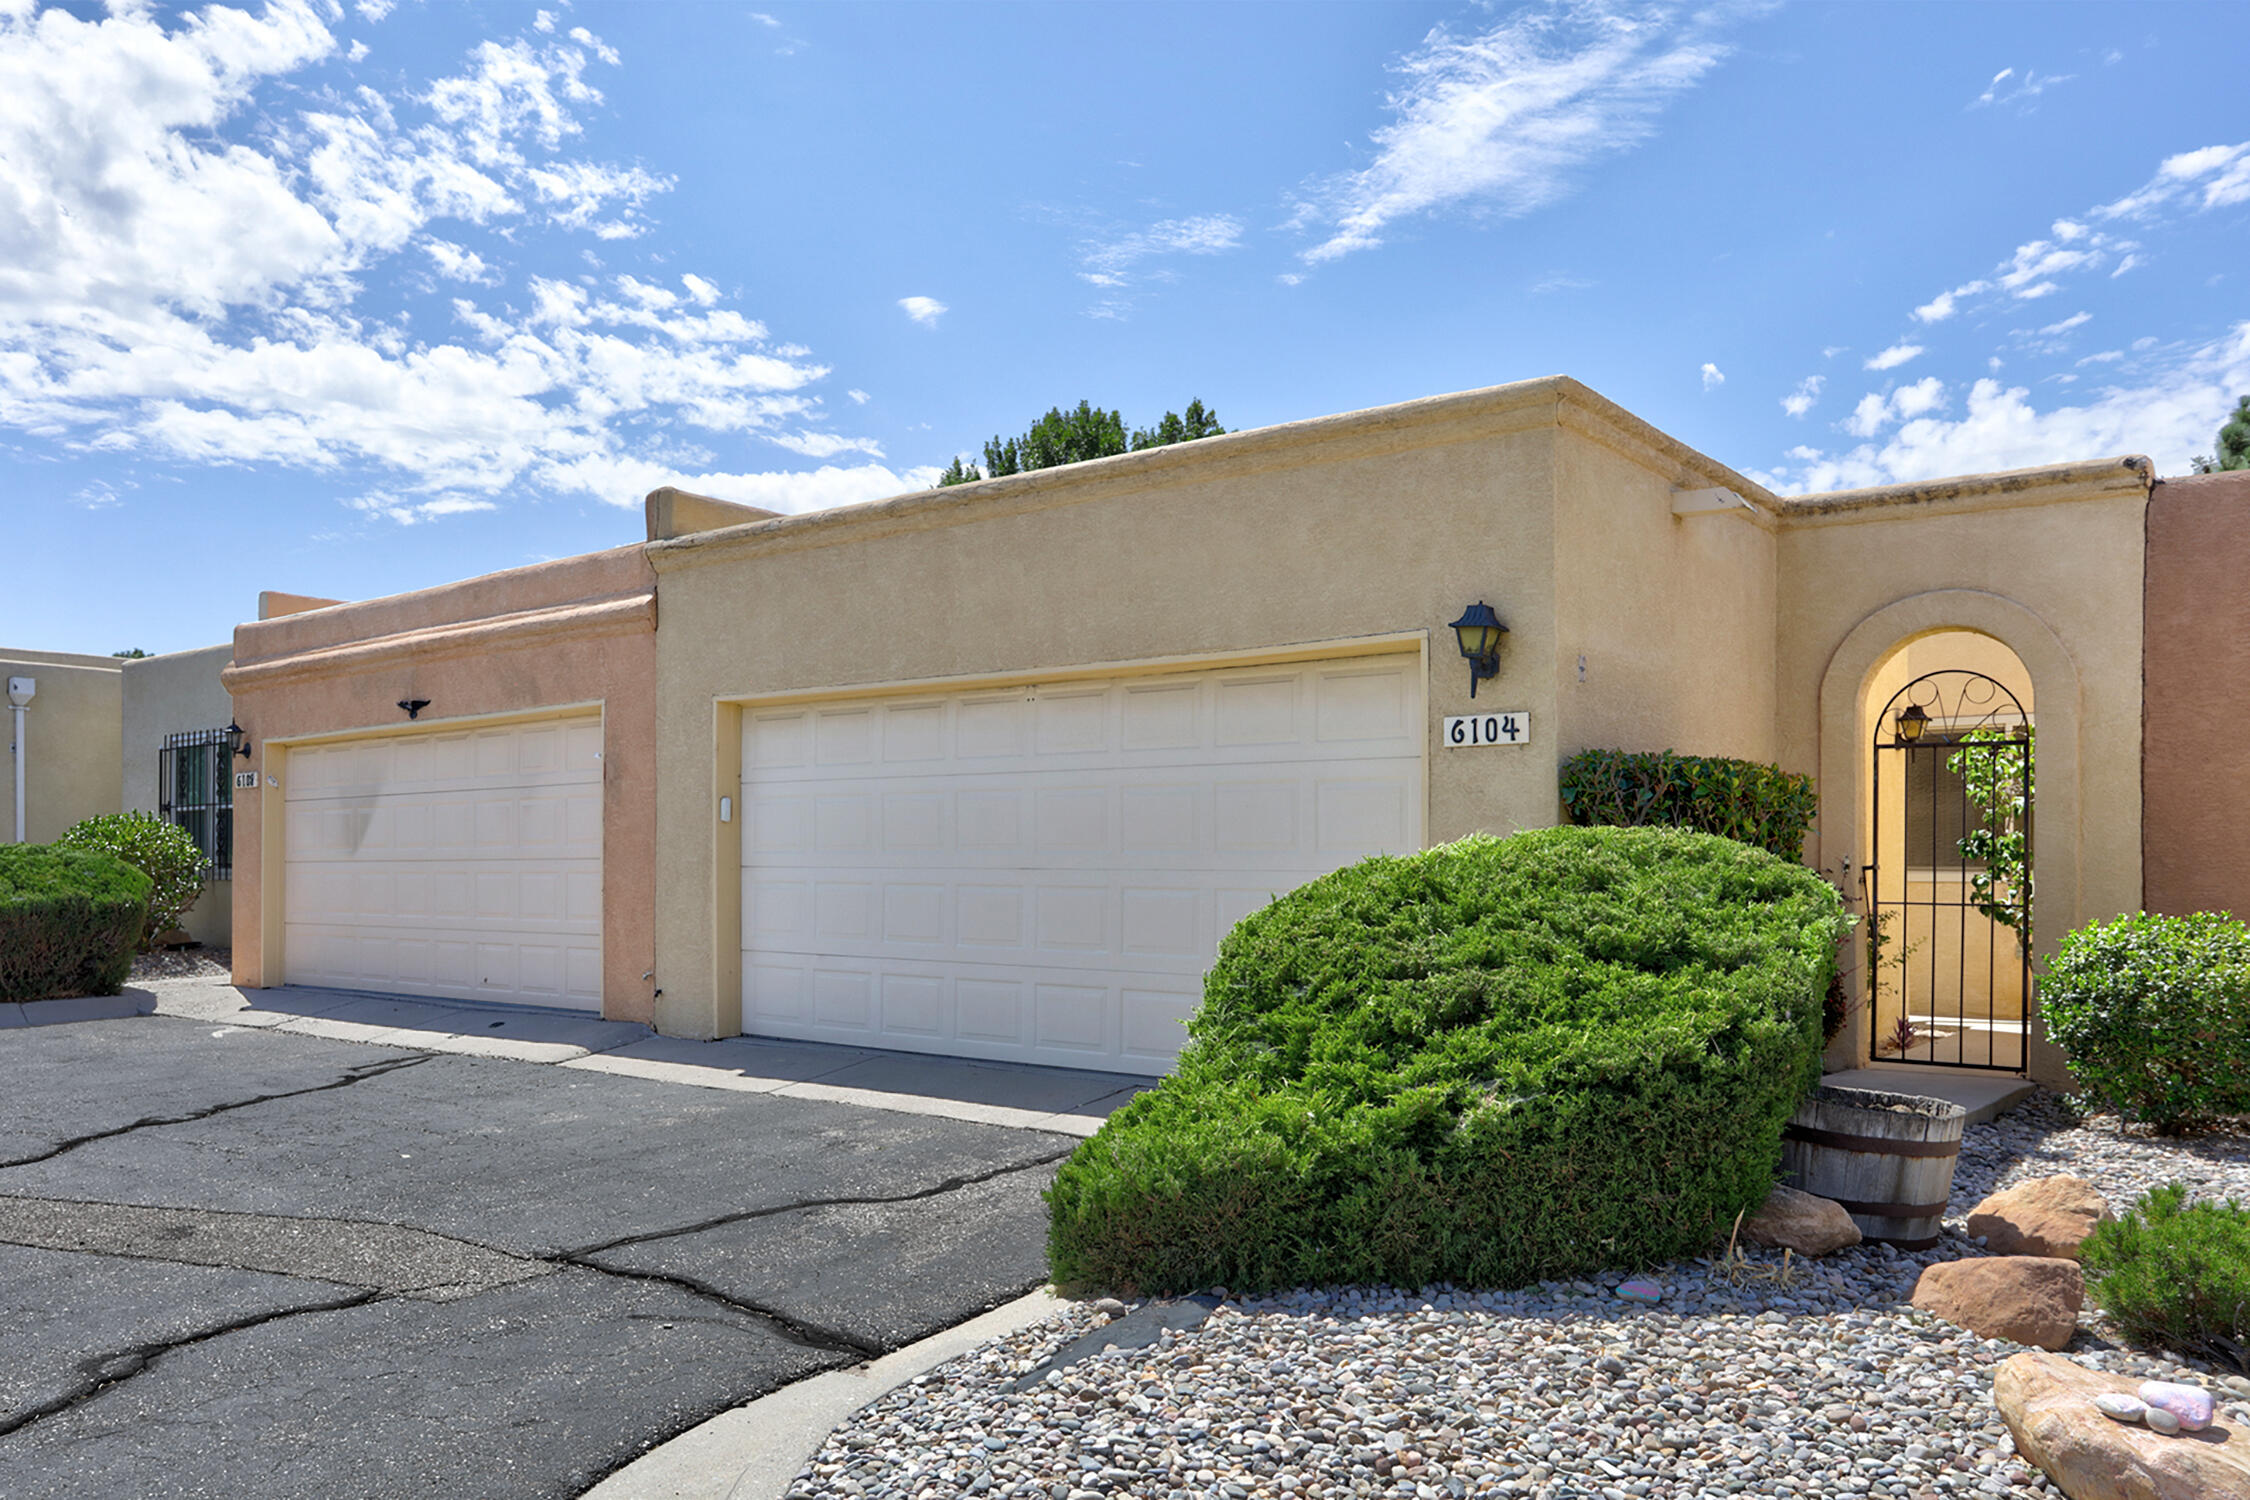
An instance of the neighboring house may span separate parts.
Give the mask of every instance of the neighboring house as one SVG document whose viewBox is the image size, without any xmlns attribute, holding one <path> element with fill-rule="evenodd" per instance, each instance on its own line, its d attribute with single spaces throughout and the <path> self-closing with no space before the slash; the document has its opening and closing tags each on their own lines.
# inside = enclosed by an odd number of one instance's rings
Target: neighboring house
<svg viewBox="0 0 2250 1500">
<path fill-rule="evenodd" d="M 2080 922 L 2181 899 L 2250 903 L 2250 839 L 2231 795 L 2250 743 L 2250 696 L 2195 664 L 2250 665 L 2250 614 L 2234 584 L 2250 561 L 2250 486 L 2154 482 L 2146 459 L 2117 458 L 1820 496 L 1781 498 L 1562 377 L 1243 433 L 790 518 L 664 490 L 648 498 L 646 542 L 393 597 L 270 617 L 239 628 L 225 676 L 257 781 L 233 805 L 235 978 L 596 1010 L 686 1037 L 753 1034 L 1134 1072 L 1168 1067 L 1220 935 L 1269 896 L 1359 857 L 1556 823 L 1560 761 L 1599 745 L 1742 757 L 1816 775 L 1822 814 L 1806 854 L 1894 939 L 1831 1061 L 1903 1056 L 2057 1077 L 2060 1057 L 2038 1037 L 2003 870 L 1957 852 L 1972 819 L 1961 755 L 1990 737 L 2036 761 L 2037 953 Z M 1490 676 L 1473 679 L 1450 627 L 1486 603 L 1508 628 Z"/>
<path fill-rule="evenodd" d="M 33 681 L 20 755 L 25 778 L 25 841 L 47 843 L 86 817 L 122 811 L 153 812 L 185 828 L 212 863 L 208 884 L 181 924 L 192 940 L 223 947 L 231 941 L 231 804 L 235 758 L 228 753 L 226 731 L 233 709 L 219 676 L 232 656 L 230 645 L 136 659 L 0 650 L 0 673 Z M 12 790 L 0 811 L 0 841 L 16 842 Z"/>
</svg>

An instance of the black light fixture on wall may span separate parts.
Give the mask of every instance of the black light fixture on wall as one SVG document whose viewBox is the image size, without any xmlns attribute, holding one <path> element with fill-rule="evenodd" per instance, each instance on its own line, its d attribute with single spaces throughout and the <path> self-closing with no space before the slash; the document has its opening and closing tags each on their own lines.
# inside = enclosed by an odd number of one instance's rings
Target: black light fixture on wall
<svg viewBox="0 0 2250 1500">
<path fill-rule="evenodd" d="M 1502 639 L 1508 632 L 1489 605 L 1481 599 L 1450 625 L 1456 634 L 1461 654 L 1469 661 L 1471 669 L 1471 697 L 1475 698 L 1477 682 L 1497 676 L 1499 668 L 1499 652 Z"/>
<path fill-rule="evenodd" d="M 1919 704 L 1910 703 L 1896 715 L 1895 728 L 1899 741 L 1911 745 L 1919 742 L 1928 724 L 1930 716 Z"/>
<path fill-rule="evenodd" d="M 429 705 L 430 700 L 424 699 L 398 700 L 397 706 L 406 712 L 410 720 L 416 720 L 421 710 Z"/>
<path fill-rule="evenodd" d="M 223 732 L 228 746 L 235 756 L 243 758 L 250 758 L 253 752 L 246 742 L 246 731 L 236 722 L 230 718 L 230 722 Z"/>
</svg>

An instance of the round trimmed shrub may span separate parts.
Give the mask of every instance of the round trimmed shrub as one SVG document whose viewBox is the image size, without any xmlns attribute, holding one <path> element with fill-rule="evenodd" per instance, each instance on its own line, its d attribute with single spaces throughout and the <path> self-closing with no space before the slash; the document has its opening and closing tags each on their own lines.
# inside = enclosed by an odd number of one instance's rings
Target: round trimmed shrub
<svg viewBox="0 0 2250 1500">
<path fill-rule="evenodd" d="M 2119 1219 L 2097 1225 L 2081 1246 L 2080 1258 L 2093 1298 L 2135 1343 L 2229 1364 L 2250 1374 L 2250 1211 L 2231 1198 L 2224 1203 L 2188 1203 L 2185 1185 L 2174 1182 L 2153 1190 Z"/>
<path fill-rule="evenodd" d="M 147 812 L 134 812 L 98 815 L 76 823 L 55 841 L 55 847 L 110 854 L 144 873 L 152 883 L 148 917 L 142 940 L 144 947 L 175 927 L 201 894 L 210 863 L 185 829 Z"/>
<path fill-rule="evenodd" d="M 1556 828 L 1503 839 L 1480 836 L 1406 857 L 1377 857 L 1310 883 L 1245 919 L 1224 940 L 1176 1073 L 1117 1113 L 1065 1162 L 1050 1193 L 1049 1267 L 1058 1283 L 1148 1293 L 1346 1283 L 1522 1285 L 1538 1279 L 1694 1253 L 1773 1186 L 1783 1122 L 1819 1076 L 1822 1004 L 1845 919 L 1835 890 L 1811 871 L 1731 840 L 1680 829 Z"/>
<path fill-rule="evenodd" d="M 2048 1039 L 2062 1048 L 2075 1079 L 2089 1098 L 2170 1135 L 2220 1115 L 2250 1114 L 2250 929 L 2226 913 L 2203 912 L 2182 916 L 2135 914 L 2068 933 L 2037 984 Z"/>
<path fill-rule="evenodd" d="M 110 855 L 27 844 L 0 846 L 0 1001 L 35 1000 L 68 995 L 117 993 L 127 977 L 145 920 L 151 885 L 146 875 Z"/>
</svg>

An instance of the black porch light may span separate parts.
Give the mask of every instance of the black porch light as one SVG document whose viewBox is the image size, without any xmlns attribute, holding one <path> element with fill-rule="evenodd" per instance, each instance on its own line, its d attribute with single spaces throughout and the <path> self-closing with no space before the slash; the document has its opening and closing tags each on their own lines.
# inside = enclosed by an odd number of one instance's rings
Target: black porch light
<svg viewBox="0 0 2250 1500">
<path fill-rule="evenodd" d="M 251 758 L 252 749 L 245 743 L 246 731 L 230 718 L 230 722 L 223 732 L 228 746 L 234 755 L 244 758 Z"/>
<path fill-rule="evenodd" d="M 1911 703 L 1896 715 L 1895 726 L 1899 741 L 1909 745 L 1917 743 L 1921 738 L 1928 724 L 1930 716 L 1919 704 Z"/>
<path fill-rule="evenodd" d="M 1450 627 L 1455 631 L 1461 653 L 1471 665 L 1471 697 L 1475 697 L 1477 681 L 1497 676 L 1500 643 L 1507 630 L 1489 605 L 1481 600 L 1468 608 Z"/>
</svg>

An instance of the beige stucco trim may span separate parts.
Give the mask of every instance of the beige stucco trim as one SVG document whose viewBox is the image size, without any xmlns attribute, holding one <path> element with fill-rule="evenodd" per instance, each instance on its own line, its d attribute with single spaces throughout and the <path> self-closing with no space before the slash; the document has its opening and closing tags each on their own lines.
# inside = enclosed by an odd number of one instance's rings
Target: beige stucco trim
<svg viewBox="0 0 2250 1500">
<path fill-rule="evenodd" d="M 870 541 L 880 537 L 1076 505 L 1144 489 L 1332 464 L 1342 460 L 1438 447 L 1554 427 L 1566 410 L 1576 417 L 1575 430 L 1595 435 L 1663 471 L 1733 489 L 1766 510 L 1777 502 L 1766 488 L 1675 440 L 1570 377 L 1553 376 L 1241 432 L 963 485 L 720 529 L 647 545 L 648 558 L 660 574 L 749 555 Z"/>
<path fill-rule="evenodd" d="M 968 674 L 778 691 L 760 694 L 729 694 L 715 700 L 721 706 L 743 707 L 832 700 L 921 695 L 1105 677 L 1122 677 L 1421 652 L 1426 674 L 1430 631 L 1419 630 L 1255 648 L 1021 669 L 1005 672 Z"/>
<path fill-rule="evenodd" d="M 501 648 L 515 649 L 598 635 L 643 633 L 654 629 L 656 605 L 653 591 L 619 598 L 499 615 L 463 624 L 424 628 L 343 646 L 330 647 L 228 668 L 221 678 L 229 692 L 237 694 L 273 686 L 369 671 L 407 663 L 418 665 Z"/>
<path fill-rule="evenodd" d="M 1866 778 L 1870 728 L 1864 720 L 1863 696 L 1882 665 L 1912 640 L 1944 630 L 1971 629 L 1997 640 L 2014 652 L 2031 678 L 2039 730 L 2034 852 L 2039 892 L 2035 960 L 2051 954 L 2059 936 L 2095 914 L 2084 910 L 2085 854 L 2082 836 L 2083 680 L 2079 664 L 2057 634 L 2029 607 L 2003 594 L 1948 588 L 1909 596 L 1877 610 L 1851 629 L 1832 655 L 1820 689 L 1821 746 L 1818 773 L 1821 801 L 1818 867 L 1836 870 L 1850 857 L 1855 880 L 1871 844 Z M 2034 1008 L 2028 1071 L 2042 1082 L 2067 1086 L 2068 1076 L 2060 1050 L 2047 1042 Z M 1869 1013 L 1858 1008 L 1829 1055 L 1862 1060 L 1869 1054 Z M 2130 815 L 2137 821 L 2137 795 Z"/>
<path fill-rule="evenodd" d="M 277 748 L 303 747 L 444 730 L 481 729 L 530 722 L 604 714 L 604 700 L 592 699 L 521 710 L 410 720 L 397 720 L 272 738 L 258 743 Z"/>
<path fill-rule="evenodd" d="M 2127 455 L 2113 458 L 2052 465 L 1933 481 L 1848 490 L 1788 498 L 1779 503 L 1784 523 L 1793 527 L 1897 520 L 1900 510 L 1917 507 L 1940 513 L 2001 510 L 2147 495 L 2154 470 L 2146 456 Z"/>
</svg>

